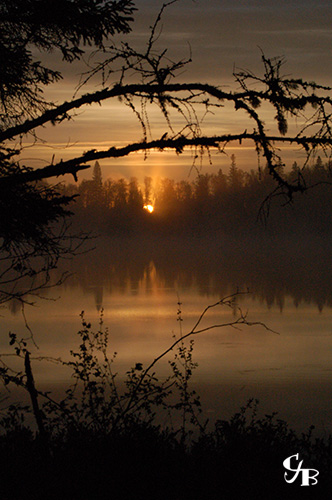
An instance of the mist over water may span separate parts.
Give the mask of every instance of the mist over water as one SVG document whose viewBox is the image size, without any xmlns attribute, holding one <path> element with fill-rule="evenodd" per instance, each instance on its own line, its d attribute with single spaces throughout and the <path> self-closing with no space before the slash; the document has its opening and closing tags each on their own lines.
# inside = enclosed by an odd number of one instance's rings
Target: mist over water
<svg viewBox="0 0 332 500">
<path fill-rule="evenodd" d="M 80 328 L 80 312 L 84 309 L 86 317 L 97 329 L 100 311 L 104 309 L 104 322 L 110 333 L 110 351 L 118 353 L 116 363 L 119 373 L 123 373 L 137 362 L 146 364 L 168 347 L 179 330 L 177 319 L 178 301 L 181 309 L 183 334 L 190 330 L 205 307 L 236 291 L 250 292 L 239 297 L 239 305 L 244 312 L 248 311 L 248 320 L 264 322 L 273 332 L 260 327 L 222 328 L 207 332 L 195 338 L 194 358 L 200 364 L 193 377 L 195 388 L 201 393 L 203 407 L 210 418 L 227 418 L 251 397 L 260 398 L 262 412 L 276 412 L 300 431 L 315 423 L 320 433 L 331 429 L 332 405 L 330 390 L 332 379 L 332 340 L 331 241 L 327 236 L 300 240 L 296 237 L 226 238 L 216 234 L 205 238 L 160 236 L 104 238 L 96 239 L 97 248 L 68 262 L 66 268 L 72 274 L 61 287 L 51 290 L 48 299 L 35 308 L 26 308 L 26 315 L 39 347 L 38 355 L 68 358 L 70 349 L 77 347 L 76 333 Z M 45 390 L 60 391 L 65 381 L 70 382 L 68 373 L 49 363 L 35 363 L 34 369 L 37 385 Z M 13 331 L 22 336 L 27 334 L 19 307 L 12 303 L 11 310 L 4 313 L 3 331 Z M 231 310 L 212 309 L 204 324 L 209 325 L 232 320 Z M 167 373 L 168 366 L 166 360 L 157 368 L 162 377 Z M 2 352 L 9 348 L 4 334 L 2 342 Z"/>
</svg>

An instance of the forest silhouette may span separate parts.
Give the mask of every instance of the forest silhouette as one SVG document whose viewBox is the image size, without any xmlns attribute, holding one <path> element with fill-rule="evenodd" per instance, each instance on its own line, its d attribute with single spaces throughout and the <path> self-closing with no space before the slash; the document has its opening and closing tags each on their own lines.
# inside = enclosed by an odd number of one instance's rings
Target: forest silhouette
<svg viewBox="0 0 332 500">
<path fill-rule="evenodd" d="M 13 331 L 7 332 L 11 354 L 0 356 L 0 378 L 5 388 L 13 385 L 29 394 L 31 405 L 10 404 L 5 391 L 0 414 L 1 500 L 114 498 L 119 499 L 166 499 L 274 498 L 285 498 L 290 490 L 294 498 L 302 498 L 302 488 L 291 490 L 283 480 L 282 462 L 297 451 L 309 466 L 319 469 L 322 479 L 315 490 L 322 499 L 331 491 L 331 438 L 311 440 L 311 428 L 299 438 L 273 414 L 257 418 L 257 404 L 252 400 L 228 421 L 218 419 L 211 433 L 195 416 L 199 401 L 188 384 L 196 364 L 192 359 L 193 344 L 184 345 L 182 335 L 168 350 L 178 347 L 170 361 L 171 378 L 158 380 L 153 368 L 162 355 L 143 368 L 139 358 L 129 370 L 119 392 L 112 364 L 116 356 L 108 352 L 108 329 L 103 329 L 102 314 L 97 332 L 83 315 L 78 348 L 70 351 L 69 362 L 49 357 L 44 359 L 71 369 L 73 383 L 60 400 L 55 400 L 49 390 L 41 392 L 34 380 L 34 369 L 40 357 L 23 309 L 26 302 L 53 286 L 49 276 L 61 259 L 77 254 L 86 238 L 79 230 L 91 230 L 115 240 L 117 236 L 150 236 L 165 236 L 165 256 L 170 262 L 172 239 L 190 236 L 209 246 L 210 236 L 250 239 L 251 234 L 329 235 L 331 215 L 329 205 L 330 164 L 318 159 L 303 172 L 295 163 L 288 174 L 279 160 L 279 144 L 299 148 L 308 162 L 317 150 L 328 151 L 332 148 L 329 87 L 282 75 L 283 58 L 262 58 L 264 76 L 241 70 L 234 72 L 236 90 L 201 83 L 202 70 L 198 82 L 173 80 L 192 59 L 174 58 L 158 45 L 163 11 L 177 0 L 164 3 L 149 31 L 143 51 L 127 42 L 136 8 L 132 0 L 60 0 L 56 2 L 41 0 L 1 1 L 0 59 L 2 66 L 0 82 L 0 158 L 2 263 L 0 303 L 19 300 L 26 327 L 31 335 L 28 339 Z M 142 186 L 137 179 L 104 179 L 98 161 L 94 166 L 92 180 L 85 180 L 76 186 L 47 184 L 44 180 L 70 174 L 77 180 L 77 173 L 96 160 L 124 157 L 136 151 L 174 149 L 178 155 L 188 146 L 196 156 L 210 148 L 221 151 L 229 144 L 248 140 L 268 165 L 257 172 L 240 171 L 233 156 L 228 172 L 200 173 L 192 180 L 153 179 L 146 177 Z M 91 105 L 119 99 L 132 110 L 144 134 L 133 140 L 123 126 L 122 147 L 113 138 L 106 151 L 93 142 L 91 149 L 63 160 L 60 151 L 42 168 L 34 168 L 23 159 L 27 141 L 38 146 L 42 126 L 60 126 Z M 82 73 L 73 97 L 59 104 L 45 98 L 42 90 L 62 79 L 62 63 L 88 62 L 88 73 Z M 196 110 L 203 106 L 205 115 L 223 108 L 228 103 L 248 119 L 248 128 L 234 114 L 234 130 L 222 113 L 215 135 L 205 135 Z M 161 427 L 155 417 L 161 408 L 169 418 L 172 409 L 182 416 L 182 425 Z M 158 130 L 150 131 L 150 111 L 152 103 L 160 110 L 165 126 L 157 139 Z M 266 127 L 258 109 L 261 104 L 272 110 L 277 133 Z M 68 206 L 71 196 L 75 196 L 73 224 L 75 239 L 67 234 Z M 184 122 L 173 130 L 171 111 L 180 112 Z M 299 124 L 295 136 L 287 134 L 288 121 Z M 237 319 L 231 319 L 231 325 L 247 324 L 241 310 Z M 100 85 L 89 92 L 91 77 L 100 77 Z M 234 307 L 231 295 L 215 304 Z M 120 129 L 116 107 L 109 123 Z M 192 442 L 188 420 L 199 434 Z M 18 372 L 6 361 L 14 359 L 21 365 Z M 90 262 L 89 277 L 98 279 Z M 148 203 L 156 208 L 150 214 L 144 208 Z M 52 129 L 47 147 L 56 138 Z M 180 299 L 177 319 L 181 325 Z M 28 421 L 32 415 L 36 426 L 32 427 Z M 186 250 L 196 251 L 189 241 Z M 113 45 L 115 34 L 122 38 Z M 90 48 L 97 58 L 89 58 Z M 173 391 L 174 400 L 166 401 Z M 63 283 L 62 273 L 56 284 Z"/>
<path fill-rule="evenodd" d="M 72 209 L 75 215 L 72 223 L 107 235 L 147 234 L 178 235 L 205 235 L 209 233 L 220 235 L 286 234 L 327 235 L 331 232 L 332 208 L 330 203 L 331 161 L 324 163 L 319 155 L 312 165 L 306 167 L 305 173 L 301 174 L 305 183 L 312 188 L 296 196 L 294 204 L 279 194 L 274 196 L 275 184 L 269 173 L 267 168 L 245 171 L 237 167 L 235 155 L 231 155 L 228 173 L 216 168 L 216 173 L 199 173 L 191 179 L 177 181 L 167 178 L 157 178 L 145 177 L 142 186 L 134 176 L 127 180 L 123 178 L 117 180 L 110 178 L 103 180 L 101 168 L 97 161 L 94 166 L 92 180 L 84 180 L 76 184 L 63 184 L 61 188 L 65 196 L 78 195 Z M 282 174 L 290 183 L 295 181 L 301 171 L 295 161 L 288 173 L 283 165 L 279 167 Z M 153 205 L 154 210 L 151 214 L 143 207 L 148 204 Z"/>
</svg>

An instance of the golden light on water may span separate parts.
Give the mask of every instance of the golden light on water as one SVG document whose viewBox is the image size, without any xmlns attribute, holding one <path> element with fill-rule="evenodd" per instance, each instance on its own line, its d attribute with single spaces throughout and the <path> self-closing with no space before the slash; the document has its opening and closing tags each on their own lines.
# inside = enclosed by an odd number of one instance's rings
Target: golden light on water
<svg viewBox="0 0 332 500">
<path fill-rule="evenodd" d="M 142 207 L 150 213 L 152 213 L 154 210 L 154 206 L 153 206 L 149 204 L 145 205 Z"/>
</svg>

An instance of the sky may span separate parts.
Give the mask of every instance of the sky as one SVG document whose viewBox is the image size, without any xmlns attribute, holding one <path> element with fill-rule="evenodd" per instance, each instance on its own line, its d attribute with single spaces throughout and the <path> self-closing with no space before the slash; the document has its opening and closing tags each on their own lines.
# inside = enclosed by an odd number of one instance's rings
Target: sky
<svg viewBox="0 0 332 500">
<path fill-rule="evenodd" d="M 208 82 L 228 90 L 238 89 L 233 77 L 233 68 L 245 68 L 262 75 L 261 50 L 268 57 L 281 56 L 285 57 L 284 73 L 294 77 L 298 77 L 328 85 L 332 84 L 332 5 L 331 1 L 293 0 L 264 1 L 224 0 L 180 0 L 167 8 L 163 16 L 158 46 L 167 48 L 169 57 L 176 59 L 187 58 L 191 53 L 192 61 L 176 79 L 182 82 Z M 140 126 L 132 112 L 117 100 L 93 106 L 78 112 L 74 120 L 56 127 L 48 126 L 38 134 L 45 141 L 25 150 L 26 163 L 40 167 L 49 163 L 54 154 L 57 161 L 79 155 L 89 149 L 106 149 L 113 145 L 120 146 L 143 138 Z M 105 160 L 101 162 L 104 178 L 135 176 L 142 180 L 145 175 L 162 176 L 178 179 L 194 176 L 190 151 L 179 156 L 172 152 L 153 153 L 145 160 L 143 154 L 139 153 L 120 160 Z M 149 29 L 164 2 L 157 0 L 136 0 L 137 9 L 131 35 L 120 38 L 141 49 L 147 42 Z M 64 77 L 63 81 L 47 89 L 46 96 L 59 103 L 71 97 L 85 67 L 81 63 L 64 67 L 57 55 L 51 54 L 47 63 L 62 70 Z M 255 168 L 258 164 L 252 148 L 248 143 L 242 148 L 235 144 L 226 150 L 227 155 L 213 154 L 211 166 L 207 157 L 199 167 L 203 173 L 214 171 L 220 167 L 227 170 L 232 152 L 236 155 L 238 167 L 246 169 Z M 247 127 L 245 117 L 231 107 L 225 107 L 221 113 L 205 116 L 202 129 L 209 133 L 241 132 Z M 153 138 L 159 138 L 168 130 L 165 121 L 157 109 L 150 109 L 149 114 Z M 290 148 L 286 151 L 288 163 L 302 158 L 298 151 Z M 94 81 L 81 92 L 97 90 L 98 81 Z M 89 178 L 91 171 L 84 171 L 79 178 Z M 175 126 L 181 127 L 181 123 L 174 117 Z M 267 115 L 266 120 L 268 124 L 272 117 Z M 203 118 L 203 111 L 198 116 Z"/>
</svg>

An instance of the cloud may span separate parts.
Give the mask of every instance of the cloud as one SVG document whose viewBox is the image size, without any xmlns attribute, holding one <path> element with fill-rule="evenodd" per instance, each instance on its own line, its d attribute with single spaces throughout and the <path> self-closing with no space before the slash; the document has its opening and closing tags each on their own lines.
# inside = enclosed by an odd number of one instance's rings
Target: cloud
<svg viewBox="0 0 332 500">
<path fill-rule="evenodd" d="M 309 27 L 310 28 L 300 29 L 292 28 L 284 29 L 280 29 L 258 30 L 250 30 L 250 29 L 246 31 L 248 34 L 274 36 L 272 35 L 293 36 L 293 35 L 300 36 L 304 36 L 327 37 L 332 37 L 332 29 L 313 28 Z"/>
</svg>

